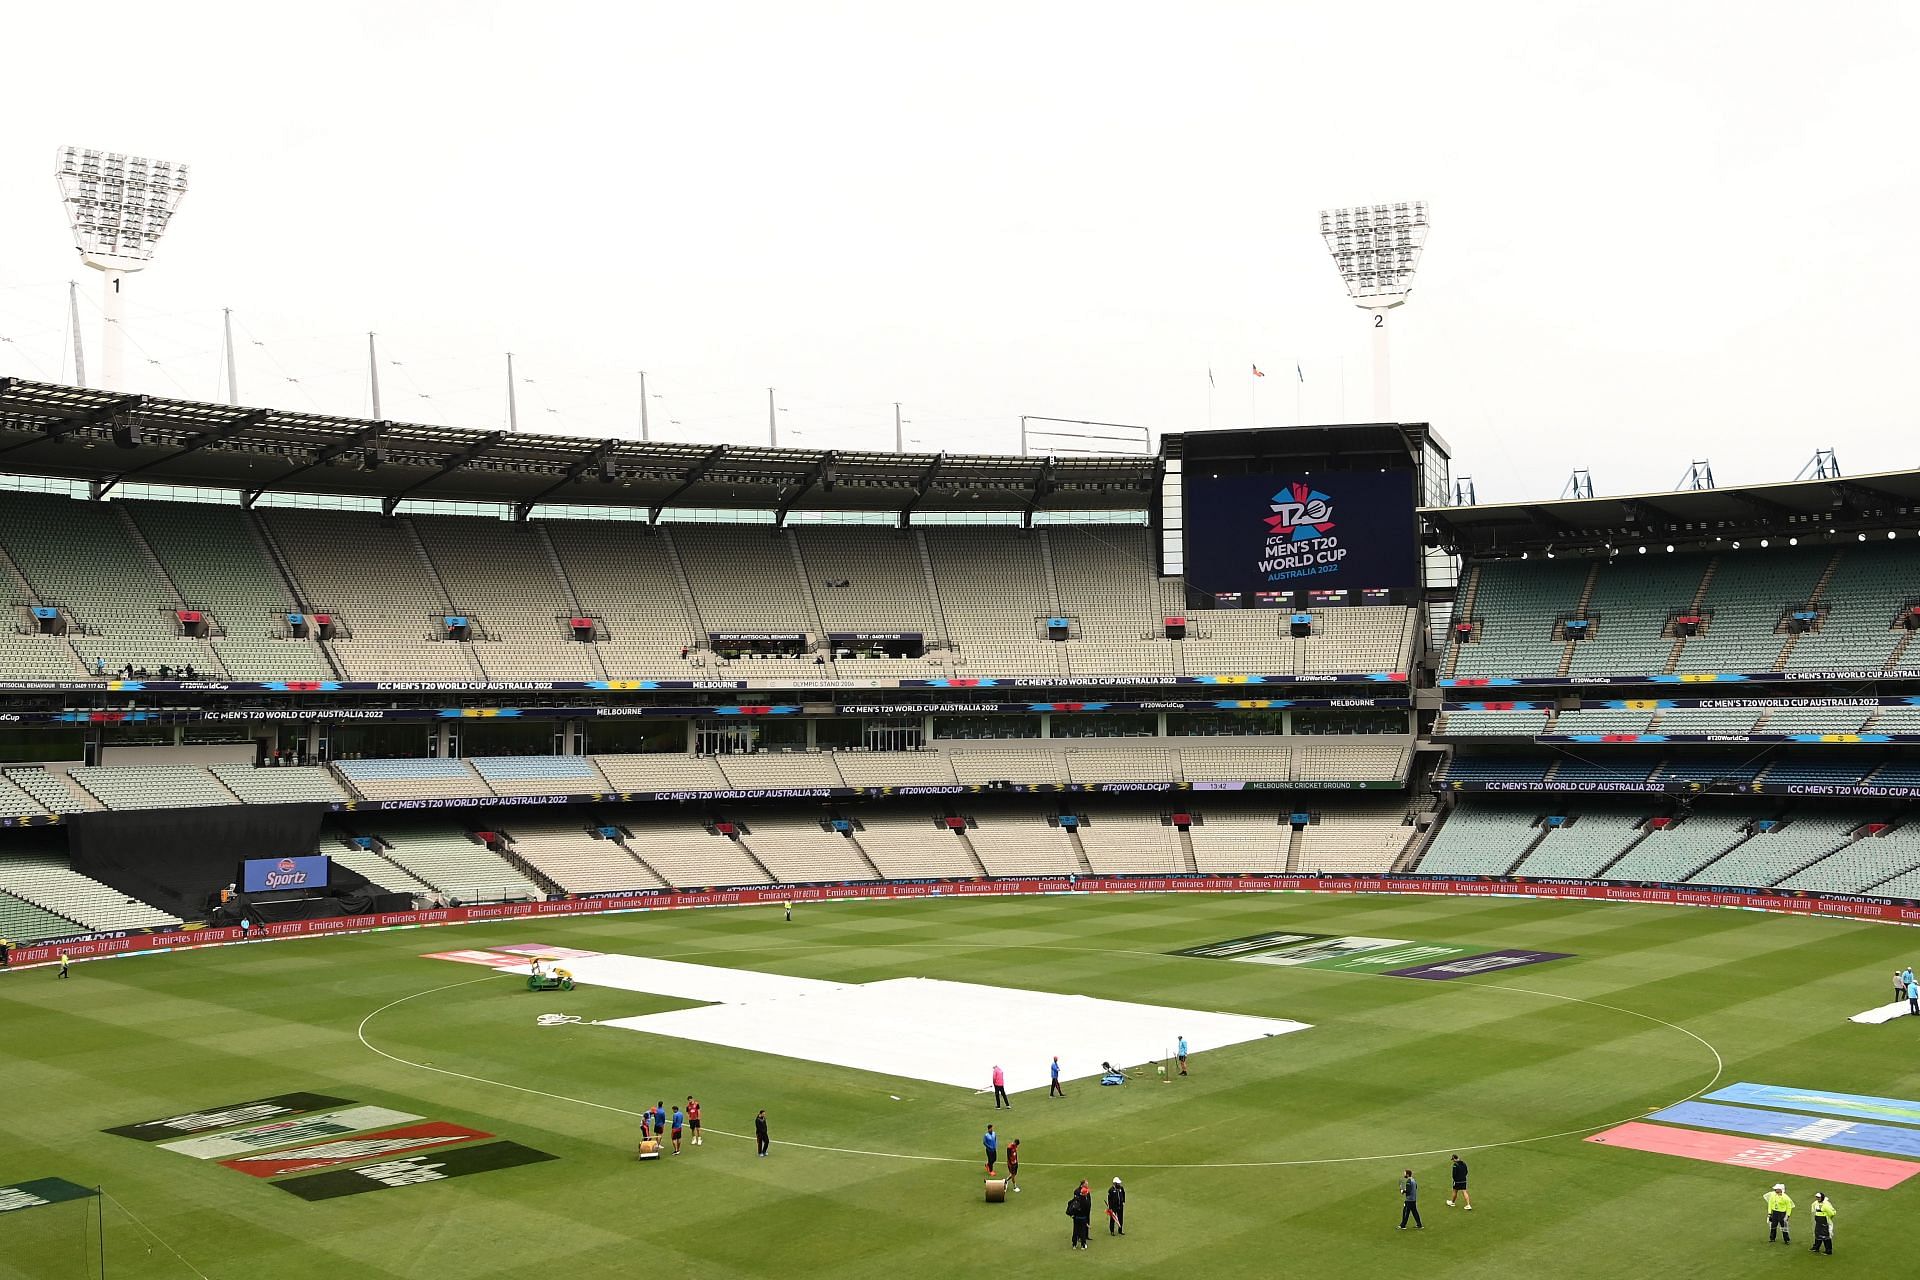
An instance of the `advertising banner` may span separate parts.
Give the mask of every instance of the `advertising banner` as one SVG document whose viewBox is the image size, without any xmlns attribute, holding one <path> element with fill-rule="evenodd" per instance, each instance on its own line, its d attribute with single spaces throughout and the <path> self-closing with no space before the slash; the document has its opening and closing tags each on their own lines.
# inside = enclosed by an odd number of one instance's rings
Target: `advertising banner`
<svg viewBox="0 0 1920 1280">
<path fill-rule="evenodd" d="M 324 855 L 314 855 L 244 860 L 241 891 L 251 893 L 297 889 L 325 889 L 329 879 L 329 858 Z"/>
<path fill-rule="evenodd" d="M 1190 473 L 1184 477 L 1186 571 L 1190 584 L 1212 595 L 1337 588 L 1415 588 L 1419 555 L 1412 472 L 1408 471 L 1316 472 L 1306 474 L 1208 476 Z"/>
</svg>

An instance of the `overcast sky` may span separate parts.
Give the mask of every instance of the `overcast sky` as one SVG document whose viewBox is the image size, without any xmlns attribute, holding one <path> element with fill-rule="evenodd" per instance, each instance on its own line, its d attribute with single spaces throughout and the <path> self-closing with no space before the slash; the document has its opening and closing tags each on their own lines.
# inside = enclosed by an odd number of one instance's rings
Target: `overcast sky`
<svg viewBox="0 0 1920 1280">
<path fill-rule="evenodd" d="M 1012 451 L 1021 413 L 1140 423 L 1159 430 L 1371 419 L 1370 340 L 1317 235 L 1321 207 L 1425 198 L 1434 226 L 1410 303 L 1394 316 L 1394 417 L 1434 423 L 1485 501 L 1554 496 L 1577 466 L 1604 492 L 1672 488 L 1692 458 L 1710 458 L 1721 484 L 1790 478 L 1817 446 L 1834 446 L 1848 472 L 1914 466 L 1920 170 L 1915 164 L 1920 12 L 1912 3 L 1300 4 L 657 4 L 651 3 L 95 4 L 13 6 L 0 120 L 0 372 L 69 381 L 64 282 L 80 278 L 91 373 L 98 375 L 98 276 L 78 266 L 51 174 L 65 143 L 191 162 L 192 188 L 151 269 L 128 282 L 130 370 L 139 391 L 220 399 L 220 308 L 234 309 L 243 403 L 366 414 L 365 332 L 380 332 L 384 413 L 391 418 L 492 428 L 506 422 L 504 351 L 517 353 L 522 429 L 637 434 L 640 369 L 646 369 L 656 438 L 765 440 L 767 386 L 777 387 L 783 444 L 892 448 L 892 402 L 904 402 L 909 449 Z"/>
</svg>

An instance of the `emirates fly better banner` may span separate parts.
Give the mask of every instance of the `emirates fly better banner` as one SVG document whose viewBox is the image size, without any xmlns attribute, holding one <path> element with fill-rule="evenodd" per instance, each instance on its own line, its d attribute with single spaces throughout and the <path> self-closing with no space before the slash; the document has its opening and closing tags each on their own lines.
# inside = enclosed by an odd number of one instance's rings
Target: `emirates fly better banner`
<svg viewBox="0 0 1920 1280">
<path fill-rule="evenodd" d="M 1196 470 L 1184 475 L 1186 576 L 1198 588 L 1209 593 L 1238 592 L 1250 601 L 1256 592 L 1285 592 L 1343 588 L 1356 592 L 1367 588 L 1406 589 L 1416 586 L 1418 557 L 1413 474 L 1406 471 L 1326 472 L 1209 476 Z"/>
</svg>

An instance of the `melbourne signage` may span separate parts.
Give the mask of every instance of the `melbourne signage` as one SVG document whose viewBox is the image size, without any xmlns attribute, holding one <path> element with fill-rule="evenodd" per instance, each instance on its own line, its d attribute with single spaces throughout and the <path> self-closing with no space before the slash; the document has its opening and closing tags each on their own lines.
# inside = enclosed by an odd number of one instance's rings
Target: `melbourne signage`
<svg viewBox="0 0 1920 1280">
<path fill-rule="evenodd" d="M 251 859 L 243 861 L 242 891 L 249 893 L 294 889 L 325 889 L 329 880 L 329 858 L 323 855 L 309 856 L 285 856 L 277 858 Z"/>
<path fill-rule="evenodd" d="M 1316 472 L 1311 473 L 1219 476 L 1188 475 L 1184 480 L 1186 559 L 1189 583 L 1210 595 L 1338 588 L 1405 589 L 1415 587 L 1418 552 L 1412 472 L 1408 471 Z"/>
</svg>

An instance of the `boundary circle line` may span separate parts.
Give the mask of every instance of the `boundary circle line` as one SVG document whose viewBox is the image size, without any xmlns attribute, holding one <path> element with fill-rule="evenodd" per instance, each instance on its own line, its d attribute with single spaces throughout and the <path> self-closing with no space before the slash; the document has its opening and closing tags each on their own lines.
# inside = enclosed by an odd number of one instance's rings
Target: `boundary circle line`
<svg viewBox="0 0 1920 1280">
<path fill-rule="evenodd" d="M 1303 1167 L 1411 1159 L 1451 1152 L 1491 1150 L 1589 1134 L 1643 1118 L 1644 1112 L 1620 1119 L 1538 1136 L 1484 1143 L 1451 1145 L 1420 1151 L 1284 1160 L 1219 1162 L 1121 1162 L 1121 1167 L 1136 1169 L 1234 1170 Z M 404 1058 L 379 1048 L 367 1039 L 367 1025 L 385 1011 L 420 998 L 489 981 L 507 975 L 491 973 L 482 977 L 428 988 L 391 1001 L 366 1014 L 357 1025 L 356 1037 L 365 1049 L 396 1064 L 475 1083 L 636 1118 L 643 1114 L 621 1107 L 463 1073 Z M 1715 1060 L 1715 1071 L 1707 1083 L 1663 1106 L 1669 1107 L 1699 1097 L 1713 1088 L 1725 1072 L 1724 1058 L 1712 1043 L 1689 1029 L 1650 1014 L 1576 996 L 1492 983 L 1467 983 L 1468 988 L 1517 993 L 1597 1008 L 1654 1023 L 1684 1035 L 1706 1048 Z M 779 1145 L 822 1153 L 924 1163 L 979 1164 L 975 1158 L 880 1151 L 780 1140 Z M 1050 946 L 1032 948 L 1070 951 L 1095 955 L 1130 955 L 1149 954 L 1123 950 Z M 1062 1168 L 1074 1161 L 1031 1162 L 1031 1168 Z M 672 959 L 677 955 L 709 954 L 709 947 L 649 958 Z M 744 1140 L 746 1135 L 710 1127 L 703 1131 Z M 988 944 L 948 943 L 955 948 L 981 947 Z"/>
</svg>

